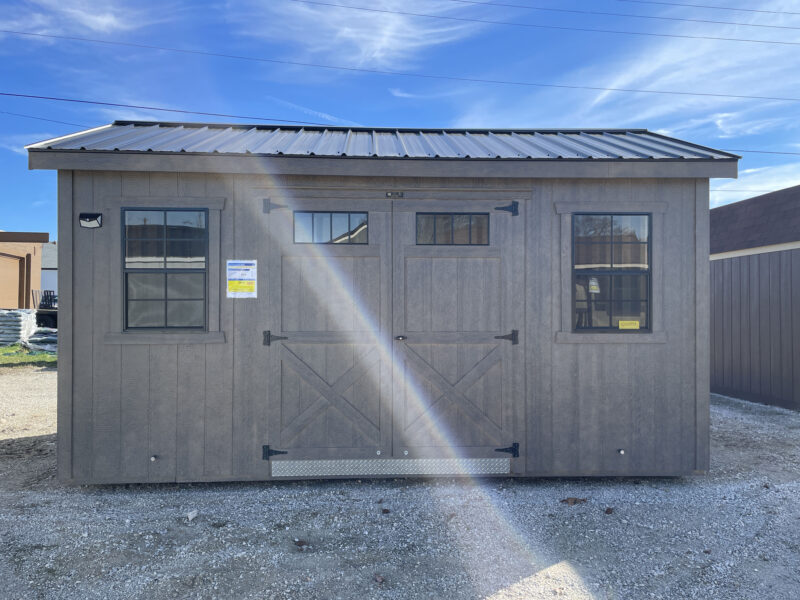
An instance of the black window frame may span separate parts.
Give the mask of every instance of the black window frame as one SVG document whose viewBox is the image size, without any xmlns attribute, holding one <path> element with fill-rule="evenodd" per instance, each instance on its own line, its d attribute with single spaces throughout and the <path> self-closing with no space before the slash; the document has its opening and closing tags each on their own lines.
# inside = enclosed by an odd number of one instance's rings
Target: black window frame
<svg viewBox="0 0 800 600">
<path fill-rule="evenodd" d="M 488 212 L 439 212 L 421 211 L 415 213 L 415 243 L 419 246 L 491 246 L 491 214 Z M 456 216 L 470 216 L 470 222 L 469 243 L 455 243 L 453 234 L 454 228 L 454 221 Z M 450 228 L 451 232 L 451 242 L 447 243 L 437 243 L 436 238 L 436 216 L 451 216 L 451 222 Z M 486 238 L 486 243 L 472 243 L 472 218 L 474 216 L 483 216 L 487 217 Z M 433 242 L 429 243 L 419 242 L 419 216 L 434 216 Z"/>
<path fill-rule="evenodd" d="M 195 207 L 132 206 L 121 208 L 121 234 L 122 246 L 121 251 L 122 277 L 123 331 L 162 331 L 166 332 L 189 331 L 208 331 L 208 300 L 209 292 L 208 288 L 209 274 L 209 208 Z M 164 265 L 160 268 L 130 268 L 126 266 L 127 243 L 126 212 L 164 212 L 164 231 L 162 239 L 164 243 Z M 178 212 L 204 212 L 205 234 L 202 239 L 205 250 L 203 268 L 190 268 L 168 267 L 166 263 L 168 237 L 167 232 L 168 223 L 167 214 Z M 162 300 L 154 300 L 164 302 L 164 326 L 129 326 L 128 319 L 128 277 L 129 273 L 160 274 L 164 275 L 164 295 Z M 167 294 L 167 275 L 180 273 L 203 274 L 203 326 L 168 326 L 168 318 L 169 300 Z M 201 299 L 180 299 L 176 301 L 198 301 Z"/>
<path fill-rule="evenodd" d="M 369 244 L 369 211 L 363 210 L 293 210 L 292 230 L 293 242 L 295 244 L 327 245 L 344 246 L 351 245 L 360 246 Z M 362 215 L 366 215 L 366 230 L 365 241 L 357 241 L 355 242 L 350 239 L 346 242 L 333 242 L 333 214 Z M 324 214 L 331 215 L 330 220 L 330 241 L 324 242 L 314 242 L 313 215 L 317 214 Z M 308 214 L 312 215 L 312 222 L 311 241 L 297 241 L 297 234 L 296 216 L 299 214 Z M 351 229 L 348 233 L 348 238 L 352 238 Z M 349 225 L 349 217 L 348 218 L 348 227 Z"/>
<path fill-rule="evenodd" d="M 571 282 L 572 297 L 570 314 L 571 330 L 575 333 L 603 333 L 648 334 L 653 332 L 652 312 L 653 294 L 652 275 L 653 267 L 652 246 L 653 224 L 653 213 L 647 212 L 627 212 L 623 211 L 603 212 L 588 212 L 584 211 L 572 213 L 570 221 L 571 227 L 571 246 L 572 252 L 571 269 L 572 273 Z M 609 268 L 576 270 L 576 249 L 575 216 L 611 217 L 612 223 L 609 242 L 611 257 L 611 263 Z M 646 250 L 647 254 L 647 269 L 613 269 L 614 247 L 613 220 L 614 216 L 644 216 L 648 218 Z M 647 289 L 646 310 L 647 327 L 635 329 L 624 329 L 610 326 L 613 319 L 613 302 L 614 276 L 632 276 L 630 275 L 645 276 L 647 280 L 646 291 Z M 577 327 L 576 318 L 576 275 L 609 277 L 609 327 Z"/>
</svg>

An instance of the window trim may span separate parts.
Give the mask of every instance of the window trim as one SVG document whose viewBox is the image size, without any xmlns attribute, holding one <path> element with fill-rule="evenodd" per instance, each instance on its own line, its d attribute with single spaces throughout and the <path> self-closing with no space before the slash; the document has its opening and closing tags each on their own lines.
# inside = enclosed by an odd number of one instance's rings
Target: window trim
<svg viewBox="0 0 800 600">
<path fill-rule="evenodd" d="M 120 211 L 120 228 L 121 236 L 120 269 L 122 288 L 122 334 L 129 334 L 138 332 L 149 333 L 200 333 L 209 332 L 210 260 L 210 251 L 211 209 L 207 206 L 194 207 L 184 206 L 152 206 L 137 205 L 133 206 L 121 206 Z M 168 268 L 165 263 L 161 269 L 145 268 L 127 268 L 125 263 L 127 248 L 127 241 L 125 215 L 127 211 L 135 212 L 160 211 L 165 214 L 164 231 L 164 251 L 166 256 L 167 227 L 166 212 L 203 212 L 205 216 L 205 235 L 203 239 L 205 247 L 204 268 Z M 165 275 L 164 301 L 164 326 L 152 327 L 129 327 L 128 322 L 128 287 L 127 282 L 129 273 L 140 273 L 161 274 Z M 179 273 L 202 274 L 204 279 L 203 318 L 203 326 L 167 326 L 168 301 L 166 287 L 166 275 Z"/>
<path fill-rule="evenodd" d="M 572 333 L 605 334 L 614 333 L 624 335 L 649 334 L 653 332 L 652 309 L 653 287 L 653 256 L 652 252 L 653 214 L 645 211 L 575 211 L 570 214 L 571 256 L 570 268 L 571 272 L 571 286 L 570 317 Z M 611 267 L 604 269 L 588 269 L 580 271 L 580 275 L 609 277 L 609 284 L 612 296 L 608 299 L 609 305 L 613 305 L 613 276 L 638 275 L 646 275 L 647 279 L 646 319 L 647 327 L 636 329 L 623 329 L 610 327 L 577 328 L 575 322 L 575 291 L 577 271 L 575 267 L 576 247 L 577 243 L 575 239 L 575 216 L 609 216 L 612 220 L 612 229 L 609 242 L 611 254 Z M 648 216 L 647 254 L 648 268 L 645 270 L 629 269 L 613 270 L 614 245 L 613 220 L 614 216 Z M 609 317 L 609 323 L 614 318 L 612 313 Z"/>
<path fill-rule="evenodd" d="M 415 245 L 420 246 L 491 246 L 491 214 L 488 212 L 465 212 L 443 211 L 439 212 L 431 211 L 414 211 L 415 238 Z M 434 217 L 433 243 L 419 243 L 419 216 L 443 216 L 448 214 L 451 218 L 451 239 L 455 238 L 452 234 L 454 221 L 455 216 L 487 216 L 486 243 L 472 243 L 472 219 L 470 219 L 469 242 L 465 244 L 452 242 L 447 244 L 441 244 L 436 242 L 436 220 Z"/>
</svg>

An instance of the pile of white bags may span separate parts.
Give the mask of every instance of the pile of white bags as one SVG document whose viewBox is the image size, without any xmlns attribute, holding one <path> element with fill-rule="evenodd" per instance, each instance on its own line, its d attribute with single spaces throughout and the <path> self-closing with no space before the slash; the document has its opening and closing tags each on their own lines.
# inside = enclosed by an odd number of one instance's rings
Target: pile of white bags
<svg viewBox="0 0 800 600">
<path fill-rule="evenodd" d="M 36 311 L 32 309 L 5 309 L 0 311 L 0 345 L 10 345 L 25 342 L 33 334 L 36 329 Z"/>
<path fill-rule="evenodd" d="M 49 328 L 37 328 L 27 340 L 22 341 L 22 345 L 34 351 L 53 352 L 57 352 L 57 329 Z"/>
</svg>

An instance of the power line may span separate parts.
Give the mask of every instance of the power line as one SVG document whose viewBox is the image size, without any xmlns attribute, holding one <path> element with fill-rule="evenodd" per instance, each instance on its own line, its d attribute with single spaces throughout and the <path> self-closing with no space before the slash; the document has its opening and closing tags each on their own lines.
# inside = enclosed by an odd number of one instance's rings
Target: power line
<svg viewBox="0 0 800 600">
<path fill-rule="evenodd" d="M 0 111 L 0 114 L 4 114 L 19 117 L 44 121 L 66 125 L 80 127 L 88 128 L 88 125 L 80 124 L 57 120 L 25 114 L 5 111 Z"/>
<path fill-rule="evenodd" d="M 608 16 L 665 21 L 699 23 L 777 29 L 800 30 L 800 27 L 780 25 L 759 24 L 701 19 L 636 14 L 572 9 L 555 8 L 498 2 L 491 2 L 475 0 L 445 0 L 451 2 L 476 6 L 501 7 L 512 8 L 535 11 L 602 16 Z"/>
<path fill-rule="evenodd" d="M 0 96 L 45 100 L 95 105 L 158 111 L 176 113 L 230 118 L 246 120 L 287 123 L 309 125 L 318 125 L 322 126 L 331 124 L 325 123 L 280 119 L 269 117 L 256 116 L 197 111 L 140 105 L 137 105 L 80 99 L 47 96 L 26 94 L 5 92 L 0 92 Z"/>
<path fill-rule="evenodd" d="M 617 88 L 598 86 L 588 86 L 480 78 L 437 74 L 416 73 L 401 71 L 344 66 L 239 55 L 126 42 L 78 37 L 9 30 L 0 30 L 0 33 L 15 35 L 83 42 L 170 52 L 185 54 L 254 62 L 360 73 L 375 74 L 433 80 L 440 80 L 493 85 L 581 90 L 626 93 L 637 93 L 750 100 L 763 100 L 787 102 L 800 102 L 800 98 L 790 97 L 744 95 L 703 92 L 694 92 L 629 88 Z"/>
<path fill-rule="evenodd" d="M 333 7 L 342 9 L 384 14 L 391 14 L 426 18 L 462 22 L 529 28 L 565 31 L 573 31 L 624 35 L 647 36 L 654 37 L 722 41 L 754 43 L 764 44 L 798 46 L 800 42 L 721 37 L 722 36 L 696 36 L 692 35 L 618 30 L 582 27 L 575 27 L 489 20 L 473 18 L 438 15 L 356 6 L 345 5 L 315 0 L 286 0 L 292 2 L 310 5 Z"/>
<path fill-rule="evenodd" d="M 738 8 L 709 5 L 693 4 L 672 2 L 649 0 L 616 0 L 619 2 L 623 2 L 641 4 L 662 5 L 671 6 L 697 8 L 702 8 L 715 10 L 719 10 L 767 14 L 788 15 L 800 15 L 800 13 L 796 12 L 778 11 L 759 9 Z"/>
</svg>

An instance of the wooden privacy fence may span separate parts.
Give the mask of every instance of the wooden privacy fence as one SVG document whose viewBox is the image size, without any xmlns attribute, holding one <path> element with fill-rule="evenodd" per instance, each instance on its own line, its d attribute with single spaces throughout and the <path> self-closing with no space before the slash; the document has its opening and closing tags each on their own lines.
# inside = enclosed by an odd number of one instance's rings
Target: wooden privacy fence
<svg viewBox="0 0 800 600">
<path fill-rule="evenodd" d="M 800 286 L 800 249 L 796 249 L 711 260 L 711 391 L 717 393 L 800 410 Z"/>
</svg>

